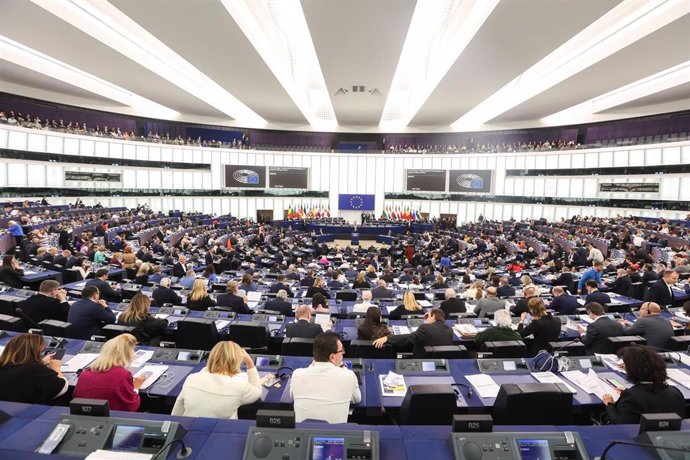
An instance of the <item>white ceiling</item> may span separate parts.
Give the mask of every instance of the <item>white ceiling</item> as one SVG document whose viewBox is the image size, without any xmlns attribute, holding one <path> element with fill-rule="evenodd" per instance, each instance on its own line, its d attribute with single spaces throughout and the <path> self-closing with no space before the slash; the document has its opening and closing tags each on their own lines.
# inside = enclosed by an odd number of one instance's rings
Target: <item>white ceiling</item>
<svg viewBox="0 0 690 460">
<path fill-rule="evenodd" d="M 501 0 L 437 85 L 406 127 L 401 127 L 398 132 L 453 131 L 450 125 L 620 4 L 623 0 Z M 338 124 L 338 131 L 380 132 L 379 124 L 418 0 L 301 0 L 302 9 Z M 265 127 L 279 129 L 316 130 L 251 42 L 220 0 L 109 0 L 111 4 L 266 121 Z M 233 126 L 243 123 L 138 63 L 131 55 L 122 54 L 30 0 L 0 0 L 0 35 L 180 113 L 168 119 Z M 485 122 L 477 129 L 493 129 L 547 126 L 543 118 L 690 60 L 690 0 L 667 0 L 687 10 L 667 24 L 646 35 Z M 137 114 L 138 109 L 25 67 L 20 63 L 0 58 L 0 91 L 108 111 Z M 690 76 L 668 88 L 645 94 L 596 113 L 573 118 L 573 123 L 638 116 L 690 109 Z M 464 0 L 446 0 L 450 8 L 459 8 Z M 247 1 L 259 5 L 267 0 L 224 0 L 228 3 Z M 364 86 L 364 92 L 352 92 L 354 86 Z M 104 0 L 82 0 L 94 3 L 108 3 Z M 631 0 L 645 3 L 660 0 Z"/>
</svg>

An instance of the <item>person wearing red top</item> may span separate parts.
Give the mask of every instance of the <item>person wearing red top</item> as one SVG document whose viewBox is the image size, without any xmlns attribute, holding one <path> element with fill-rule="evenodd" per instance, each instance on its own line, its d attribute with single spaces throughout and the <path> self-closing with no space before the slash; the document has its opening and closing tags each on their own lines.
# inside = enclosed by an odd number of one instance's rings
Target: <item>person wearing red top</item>
<svg viewBox="0 0 690 460">
<path fill-rule="evenodd" d="M 142 377 L 134 379 L 130 371 L 126 369 L 133 359 L 136 339 L 132 334 L 122 334 L 104 343 L 99 356 L 88 368 L 81 373 L 73 393 L 74 398 L 107 399 L 111 410 L 136 411 L 140 404 L 139 389 L 146 378 Z"/>
</svg>

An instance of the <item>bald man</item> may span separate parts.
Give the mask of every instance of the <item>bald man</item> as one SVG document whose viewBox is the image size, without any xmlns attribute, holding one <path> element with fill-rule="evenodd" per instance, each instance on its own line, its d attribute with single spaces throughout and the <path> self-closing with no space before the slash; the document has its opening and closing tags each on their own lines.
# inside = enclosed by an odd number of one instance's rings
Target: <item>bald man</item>
<svg viewBox="0 0 690 460">
<path fill-rule="evenodd" d="M 577 301 L 577 297 L 567 294 L 562 286 L 555 286 L 552 291 L 554 297 L 547 307 L 562 315 L 571 315 L 575 313 L 576 309 L 580 307 L 579 303 Z"/>
<path fill-rule="evenodd" d="M 312 311 L 311 306 L 302 304 L 304 305 L 299 305 L 295 311 L 295 315 L 296 321 L 287 325 L 285 333 L 286 337 L 313 338 L 324 331 L 319 324 L 311 323 Z"/>
<path fill-rule="evenodd" d="M 644 302 L 640 308 L 641 317 L 633 323 L 626 320 L 618 320 L 624 327 L 624 335 L 638 335 L 646 339 L 648 346 L 662 349 L 667 348 L 667 343 L 674 334 L 673 328 L 671 321 L 661 316 L 661 308 L 657 303 L 651 302 Z"/>
</svg>

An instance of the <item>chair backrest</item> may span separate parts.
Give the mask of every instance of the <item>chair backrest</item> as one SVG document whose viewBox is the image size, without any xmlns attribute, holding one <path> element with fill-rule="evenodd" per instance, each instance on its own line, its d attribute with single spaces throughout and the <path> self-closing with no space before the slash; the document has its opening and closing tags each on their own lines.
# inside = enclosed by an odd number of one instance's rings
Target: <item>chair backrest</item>
<svg viewBox="0 0 690 460">
<path fill-rule="evenodd" d="M 232 340 L 242 347 L 256 349 L 266 348 L 268 344 L 268 334 L 266 326 L 264 325 L 246 321 L 239 321 L 229 326 L 229 331 L 230 339 Z"/>
<path fill-rule="evenodd" d="M 690 345 L 690 335 L 685 335 L 683 336 L 675 336 L 671 338 L 666 346 L 667 349 L 674 351 L 686 351 Z"/>
<path fill-rule="evenodd" d="M 75 268 L 70 268 L 72 269 L 67 269 L 63 270 L 62 274 L 63 284 L 67 284 L 83 280 L 81 273 Z"/>
<path fill-rule="evenodd" d="M 44 320 L 38 323 L 38 325 L 45 335 L 47 335 L 62 338 L 73 338 L 74 334 L 71 323 L 54 320 Z"/>
<path fill-rule="evenodd" d="M 351 301 L 356 301 L 358 297 L 358 295 L 356 291 L 345 291 L 341 290 L 336 292 L 335 297 L 336 300 Z"/>
<path fill-rule="evenodd" d="M 462 359 L 468 358 L 469 353 L 466 347 L 462 345 L 446 345 L 444 346 L 425 346 L 425 357 L 430 358 Z"/>
<path fill-rule="evenodd" d="M 291 337 L 293 338 L 285 337 L 281 346 L 281 354 L 284 356 L 302 356 L 309 357 L 313 356 L 314 339 L 297 337 Z"/>
<path fill-rule="evenodd" d="M 109 340 L 121 334 L 127 333 L 135 335 L 134 333 L 136 328 L 132 326 L 128 326 L 115 324 L 109 324 L 102 327 L 102 332 L 108 341 Z"/>
<path fill-rule="evenodd" d="M 527 348 L 523 341 L 490 341 L 488 342 L 484 342 L 481 347 L 482 351 L 486 351 L 491 352 L 494 358 L 521 358 L 526 356 Z"/>
<path fill-rule="evenodd" d="M 644 295 L 644 283 L 640 281 L 640 282 L 631 283 L 631 284 L 628 290 L 627 296 L 635 299 L 642 300 L 642 299 Z"/>
<path fill-rule="evenodd" d="M 17 332 L 27 332 L 27 327 L 24 322 L 21 318 L 9 315 L 0 314 L 0 330 L 3 330 Z"/>
<path fill-rule="evenodd" d="M 498 425 L 567 425 L 572 423 L 572 402 L 573 396 L 565 385 L 558 383 L 534 383 L 514 384 L 502 384 L 493 407 L 494 423 Z"/>
<path fill-rule="evenodd" d="M 563 351 L 567 352 L 569 356 L 586 356 L 587 354 L 586 346 L 580 342 L 560 342 L 557 341 L 553 342 L 549 342 L 547 346 L 547 350 L 551 353 L 559 351 Z"/>
<path fill-rule="evenodd" d="M 387 344 L 380 348 L 374 348 L 373 341 L 367 340 L 351 340 L 348 355 L 354 358 L 385 359 L 394 359 L 396 356 L 395 348 Z"/>
<path fill-rule="evenodd" d="M 640 336 L 613 336 L 607 338 L 602 349 L 602 353 L 609 354 L 616 354 L 620 350 L 625 347 L 635 344 L 640 345 L 646 345 L 646 339 Z"/>
<path fill-rule="evenodd" d="M 220 339 L 218 333 L 215 323 L 212 319 L 188 317 L 177 322 L 177 328 L 175 336 L 175 343 L 178 348 L 198 349 L 205 350 L 211 350 Z"/>
<path fill-rule="evenodd" d="M 456 410 L 456 395 L 452 387 L 448 384 L 423 384 L 419 385 L 409 385 L 400 408 L 400 424 L 425 425 L 451 425 L 453 416 Z"/>
</svg>

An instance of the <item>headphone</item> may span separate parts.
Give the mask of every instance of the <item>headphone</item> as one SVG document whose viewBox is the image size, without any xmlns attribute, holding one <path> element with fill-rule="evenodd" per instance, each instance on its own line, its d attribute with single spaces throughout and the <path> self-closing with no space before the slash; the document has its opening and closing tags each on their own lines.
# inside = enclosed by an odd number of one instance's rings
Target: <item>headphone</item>
<svg viewBox="0 0 690 460">
<path fill-rule="evenodd" d="M 294 370 L 292 367 L 286 366 L 281 366 L 276 370 L 275 375 L 280 381 L 286 380 L 290 378 Z"/>
<path fill-rule="evenodd" d="M 468 399 L 473 397 L 474 393 L 474 392 L 473 388 L 469 385 L 462 383 L 461 383 L 456 382 L 451 384 L 451 386 L 456 387 L 463 387 L 467 389 L 467 397 Z M 455 394 L 459 396 L 461 395 L 461 392 L 459 388 L 458 389 L 454 389 Z"/>
</svg>

